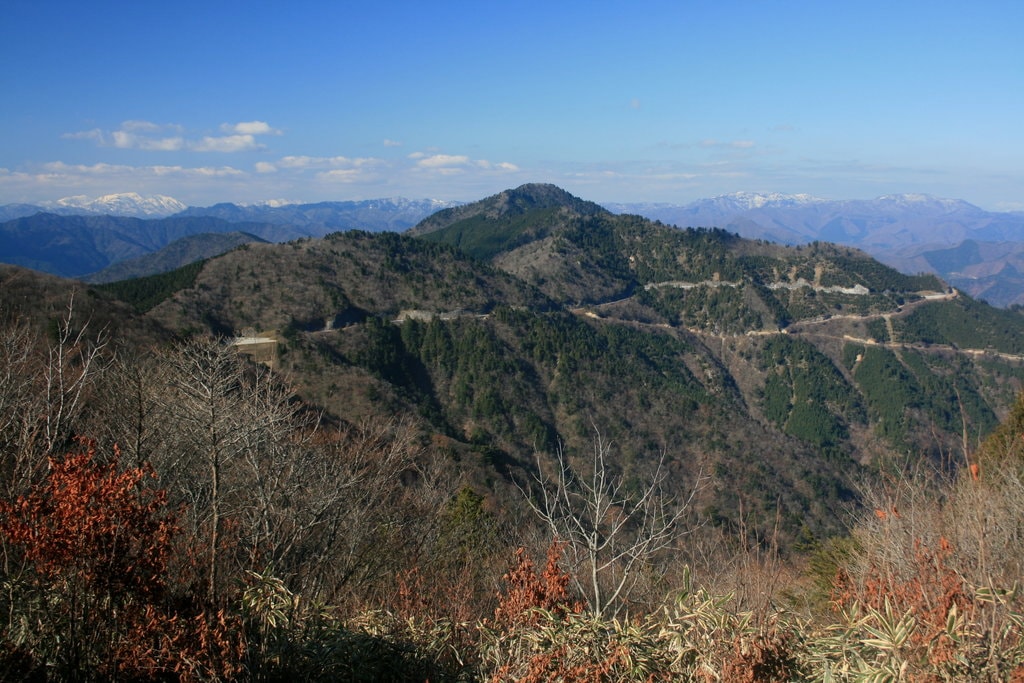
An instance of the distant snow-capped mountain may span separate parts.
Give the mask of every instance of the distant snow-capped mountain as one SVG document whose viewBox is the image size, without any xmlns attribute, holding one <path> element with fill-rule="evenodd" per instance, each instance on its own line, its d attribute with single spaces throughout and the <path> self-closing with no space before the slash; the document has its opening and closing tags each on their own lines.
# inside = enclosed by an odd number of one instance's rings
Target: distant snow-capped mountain
<svg viewBox="0 0 1024 683">
<path fill-rule="evenodd" d="M 694 202 L 693 205 L 713 206 L 722 210 L 736 210 L 741 211 L 764 208 L 793 207 L 802 207 L 829 201 L 806 194 L 789 194 L 775 193 L 737 192 Z"/>
<path fill-rule="evenodd" d="M 819 240 L 860 248 L 889 265 L 909 273 L 932 271 L 976 297 L 985 297 L 997 305 L 1024 304 L 1024 212 L 991 213 L 960 199 L 946 199 L 924 194 L 891 194 L 868 200 L 828 200 L 805 194 L 738 192 L 683 204 L 659 203 L 604 204 L 612 212 L 636 214 L 679 227 L 719 227 L 745 237 L 797 245 Z M 134 193 L 118 193 L 97 198 L 69 197 L 42 204 L 11 204 L 0 206 L 0 223 L 45 212 L 67 216 L 96 214 L 145 218 L 215 218 L 229 223 L 250 223 L 246 230 L 271 241 L 355 229 L 371 231 L 406 231 L 434 212 L 462 203 L 427 199 L 384 198 L 371 200 L 298 203 L 277 199 L 250 205 L 224 203 L 206 207 L 187 207 L 176 199 L 162 195 L 144 197 Z"/>
<path fill-rule="evenodd" d="M 248 205 L 222 203 L 207 207 L 191 207 L 181 212 L 180 216 L 210 216 L 234 222 L 255 221 L 290 225 L 324 233 L 355 228 L 373 231 L 402 231 L 411 227 L 427 216 L 445 208 L 458 205 L 460 203 L 428 199 L 413 200 L 398 197 L 368 200 L 319 202 L 306 204 L 271 202 Z"/>
<path fill-rule="evenodd" d="M 692 214 L 708 211 L 726 214 L 737 213 L 761 208 L 805 206 L 830 201 L 806 194 L 759 193 L 754 192 L 736 192 L 697 200 L 684 205 L 668 203 L 606 203 L 602 205 L 616 213 L 634 213 L 643 216 L 652 211 L 686 212 Z"/>
<path fill-rule="evenodd" d="M 0 206 L 0 222 L 34 215 L 43 212 L 66 216 L 71 215 L 105 215 L 142 218 L 164 218 L 178 213 L 187 208 L 185 204 L 174 198 L 162 195 L 143 196 L 133 192 L 111 194 L 93 198 L 83 195 L 73 196 L 35 204 L 19 203 Z"/>
<path fill-rule="evenodd" d="M 404 230 L 436 211 L 454 206 L 461 203 L 431 199 L 409 199 L 398 197 L 369 200 L 303 203 L 279 199 L 273 199 L 251 204 L 220 203 L 207 207 L 190 207 L 175 198 L 164 195 L 143 196 L 133 192 L 111 194 L 95 198 L 79 195 L 33 204 L 24 203 L 0 205 L 0 222 L 30 216 L 42 212 L 64 215 L 105 215 L 144 218 L 162 218 L 176 215 L 191 216 L 211 216 L 230 221 L 263 221 L 282 224 L 293 223 L 302 226 L 321 226 L 335 230 L 349 229 L 359 227 L 370 230 Z"/>
<path fill-rule="evenodd" d="M 611 211 L 633 213 L 683 227 L 720 227 L 748 237 L 794 244 L 823 240 L 859 247 L 870 251 L 899 249 L 914 244 L 957 244 L 968 238 L 998 241 L 1024 238 L 1020 231 L 1024 224 L 1017 215 L 987 212 L 963 200 L 939 198 L 923 194 L 891 194 L 868 200 L 827 200 L 804 194 L 791 195 L 742 192 L 699 200 L 683 205 L 657 204 L 606 204 Z"/>
<path fill-rule="evenodd" d="M 67 212 L 148 218 L 166 217 L 182 211 L 188 207 L 178 200 L 165 195 L 142 196 L 137 193 L 131 192 L 104 195 L 93 199 L 83 195 L 63 198 L 51 203 L 45 203 L 41 206 L 45 209 L 58 210 L 61 214 Z"/>
<path fill-rule="evenodd" d="M 316 238 L 334 232 L 351 230 L 376 231 L 404 231 L 440 208 L 449 207 L 449 203 L 430 200 L 383 199 L 379 200 L 281 205 L 277 202 L 245 207 L 227 203 L 205 208 L 187 208 L 167 217 L 111 215 L 114 211 L 134 213 L 145 210 L 165 212 L 181 206 L 180 202 L 158 197 L 152 203 L 136 195 L 114 195 L 95 200 L 72 198 L 42 206 L 10 205 L 0 208 L 0 261 L 69 277 L 84 277 L 125 260 L 150 255 L 174 244 L 172 251 L 133 265 L 145 268 L 181 265 L 176 259 L 183 254 L 200 258 L 203 253 L 225 249 L 225 233 L 247 233 L 249 238 L 277 242 L 309 237 Z"/>
<path fill-rule="evenodd" d="M 927 211 L 938 212 L 983 212 L 980 208 L 963 200 L 942 198 L 926 194 L 914 193 L 903 193 L 905 194 L 884 195 L 877 198 L 875 202 L 881 205 L 901 206 L 908 209 L 919 210 L 923 209 Z"/>
</svg>

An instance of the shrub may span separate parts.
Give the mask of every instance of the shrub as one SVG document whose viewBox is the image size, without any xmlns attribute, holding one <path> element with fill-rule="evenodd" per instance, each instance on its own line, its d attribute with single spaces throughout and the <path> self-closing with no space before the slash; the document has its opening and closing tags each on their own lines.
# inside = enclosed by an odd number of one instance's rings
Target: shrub
<svg viewBox="0 0 1024 683">
<path fill-rule="evenodd" d="M 234 619 L 224 612 L 191 605 L 184 611 L 173 610 L 174 598 L 167 590 L 167 573 L 172 551 L 172 540 L 178 531 L 175 515 L 166 510 L 166 492 L 150 485 L 156 476 L 148 465 L 122 468 L 117 447 L 105 462 L 97 458 L 95 442 L 80 439 L 80 450 L 50 459 L 48 477 L 12 503 L 0 503 L 0 536 L 4 539 L 9 569 L 6 586 L 10 604 L 4 606 L 10 618 L 4 633 L 5 660 L 12 656 L 19 667 L 32 669 L 23 656 L 29 651 L 37 663 L 45 662 L 55 679 L 110 678 L 146 679 L 173 674 L 184 680 L 235 675 L 244 646 Z"/>
</svg>

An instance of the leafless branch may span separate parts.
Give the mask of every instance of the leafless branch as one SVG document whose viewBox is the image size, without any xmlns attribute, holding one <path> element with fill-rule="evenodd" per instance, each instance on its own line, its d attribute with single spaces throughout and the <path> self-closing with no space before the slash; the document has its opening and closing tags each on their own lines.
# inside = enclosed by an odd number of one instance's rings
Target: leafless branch
<svg viewBox="0 0 1024 683">
<path fill-rule="evenodd" d="M 698 487 L 694 486 L 683 501 L 666 492 L 665 483 L 668 475 L 664 452 L 660 455 L 654 472 L 641 490 L 632 494 L 626 491 L 624 477 L 612 473 L 609 461 L 612 446 L 596 428 L 587 475 L 582 474 L 570 464 L 563 448 L 556 450 L 554 475 L 546 475 L 539 453 L 533 486 L 522 490 L 530 507 L 553 535 L 567 543 L 567 551 L 575 562 L 577 587 L 588 597 L 591 609 L 597 614 L 619 613 L 641 575 L 639 571 L 687 531 L 682 523 Z"/>
</svg>

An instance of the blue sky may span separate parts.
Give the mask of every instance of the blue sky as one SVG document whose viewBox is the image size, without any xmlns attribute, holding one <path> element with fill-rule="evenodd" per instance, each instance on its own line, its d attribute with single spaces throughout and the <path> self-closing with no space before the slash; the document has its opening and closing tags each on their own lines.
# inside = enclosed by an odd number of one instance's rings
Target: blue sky
<svg viewBox="0 0 1024 683">
<path fill-rule="evenodd" d="M 806 193 L 839 200 L 913 191 L 965 199 L 990 210 L 1024 209 L 1024 4 L 1017 0 L 954 2 L 633 1 L 377 2 L 68 2 L 5 0 L 0 30 L 0 204 L 122 192 L 170 195 L 192 205 L 269 200 L 315 201 L 393 197 L 474 200 L 526 182 L 552 182 L 584 198 L 601 202 L 679 202 L 739 191 Z"/>
</svg>

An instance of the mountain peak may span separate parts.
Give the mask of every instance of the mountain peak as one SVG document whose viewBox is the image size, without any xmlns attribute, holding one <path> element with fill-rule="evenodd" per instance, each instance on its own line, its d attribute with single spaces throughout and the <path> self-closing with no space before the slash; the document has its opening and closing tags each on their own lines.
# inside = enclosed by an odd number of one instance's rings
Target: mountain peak
<svg viewBox="0 0 1024 683">
<path fill-rule="evenodd" d="M 763 193 L 753 192 L 745 192 L 741 191 L 711 198 L 707 201 L 720 204 L 731 204 L 738 209 L 751 210 L 765 207 L 796 206 L 818 203 L 826 201 L 808 194 Z"/>
<path fill-rule="evenodd" d="M 904 193 L 879 196 L 875 201 L 879 204 L 919 209 L 923 208 L 947 212 L 958 211 L 980 211 L 979 208 L 963 200 L 942 198 L 922 193 Z"/>
<path fill-rule="evenodd" d="M 502 214 L 513 213 L 515 214 L 534 209 L 563 208 L 570 209 L 579 213 L 588 214 L 604 212 L 604 208 L 592 202 L 580 199 L 556 185 L 544 183 L 528 183 L 485 199 L 478 203 L 484 205 L 490 204 Z"/>
<path fill-rule="evenodd" d="M 42 205 L 46 208 L 55 209 L 65 213 L 71 210 L 81 213 L 99 214 L 149 218 L 170 216 L 186 209 L 186 205 L 178 200 L 165 195 L 153 195 L 146 197 L 133 192 L 104 195 L 94 199 L 81 195 L 67 197 Z"/>
<path fill-rule="evenodd" d="M 559 210 L 568 214 L 585 215 L 593 215 L 608 213 L 607 209 L 595 203 L 581 199 L 552 184 L 540 183 L 528 183 L 513 189 L 506 190 L 476 202 L 442 210 L 426 218 L 409 232 L 413 235 L 420 235 L 441 230 L 458 223 L 473 219 L 484 219 L 491 220 L 524 215 L 534 211 Z"/>
</svg>

